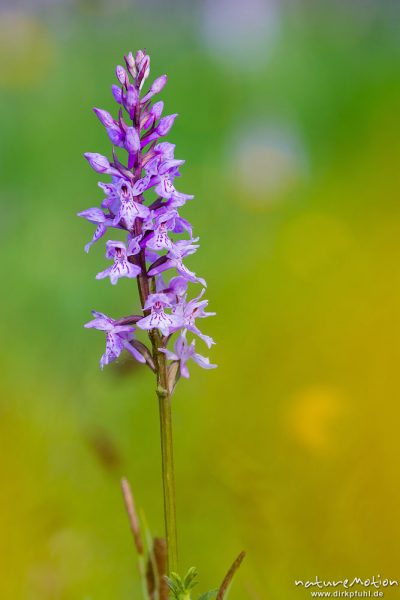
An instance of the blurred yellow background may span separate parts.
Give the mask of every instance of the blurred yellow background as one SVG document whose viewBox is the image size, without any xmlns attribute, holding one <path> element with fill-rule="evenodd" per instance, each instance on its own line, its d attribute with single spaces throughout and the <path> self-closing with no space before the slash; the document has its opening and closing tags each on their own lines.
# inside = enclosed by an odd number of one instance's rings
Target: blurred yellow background
<svg viewBox="0 0 400 600">
<path fill-rule="evenodd" d="M 82 249 L 94 229 L 74 214 L 101 201 L 97 180 L 82 156 L 85 151 L 109 153 L 110 145 L 91 108 L 115 109 L 110 90 L 116 66 L 127 51 L 146 47 L 152 58 L 152 76 L 169 73 L 165 110 L 181 114 L 168 139 L 177 143 L 177 157 L 187 159 L 179 189 L 197 196 L 182 213 L 193 222 L 203 245 L 189 265 L 207 280 L 210 309 L 218 312 L 204 330 L 218 341 L 209 356 L 220 368 L 208 373 L 193 366 L 191 380 L 180 383 L 174 401 L 175 444 L 182 571 L 194 564 L 200 570 L 202 591 L 218 584 L 234 556 L 243 548 L 249 553 L 230 596 L 231 600 L 303 599 L 310 594 L 295 588 L 294 579 L 379 575 L 400 578 L 398 560 L 400 547 L 399 324 L 400 44 L 398 3 L 380 0 L 304 0 L 104 1 L 31 0 L 0 5 L 1 176 L 2 316 L 0 434 L 0 598 L 6 600 L 100 600 L 141 598 L 134 551 L 119 489 L 121 474 L 129 478 L 154 533 L 163 533 L 157 407 L 151 375 L 128 358 L 101 372 L 97 363 L 103 350 L 103 336 L 82 329 L 93 308 L 115 316 L 127 314 L 138 305 L 135 285 L 124 279 L 115 288 L 94 278 L 105 263 L 102 241 L 86 256 Z"/>
</svg>

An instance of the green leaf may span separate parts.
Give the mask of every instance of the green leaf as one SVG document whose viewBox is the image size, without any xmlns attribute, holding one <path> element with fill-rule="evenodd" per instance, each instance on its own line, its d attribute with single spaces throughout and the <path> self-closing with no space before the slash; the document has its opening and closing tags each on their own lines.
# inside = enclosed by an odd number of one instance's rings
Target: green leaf
<svg viewBox="0 0 400 600">
<path fill-rule="evenodd" d="M 172 572 L 169 577 L 166 578 L 167 583 L 176 600 L 185 600 L 190 598 L 189 591 L 186 587 L 185 583 L 187 578 L 189 582 L 193 579 L 192 572 L 191 568 L 183 581 L 180 576 L 176 573 Z"/>
<path fill-rule="evenodd" d="M 172 572 L 169 577 L 166 577 L 166 580 L 175 600 L 190 600 L 191 597 L 190 592 L 197 583 L 196 579 L 197 577 L 197 569 L 193 567 L 188 570 L 186 575 L 182 581 L 181 577 L 176 573 Z"/>
<path fill-rule="evenodd" d="M 195 567 L 191 567 L 185 577 L 183 582 L 183 586 L 186 592 L 192 589 L 197 583 L 195 580 L 196 579 L 198 574 L 196 569 Z"/>
<path fill-rule="evenodd" d="M 183 587 L 181 579 L 179 575 L 173 572 L 170 575 L 170 577 L 166 577 L 166 579 L 168 586 L 172 593 L 175 600 L 181 600 L 181 596 L 185 591 Z"/>
<path fill-rule="evenodd" d="M 218 592 L 218 589 L 214 589 L 207 592 L 206 592 L 199 597 L 198 600 L 211 600 L 211 599 L 216 597 Z"/>
</svg>

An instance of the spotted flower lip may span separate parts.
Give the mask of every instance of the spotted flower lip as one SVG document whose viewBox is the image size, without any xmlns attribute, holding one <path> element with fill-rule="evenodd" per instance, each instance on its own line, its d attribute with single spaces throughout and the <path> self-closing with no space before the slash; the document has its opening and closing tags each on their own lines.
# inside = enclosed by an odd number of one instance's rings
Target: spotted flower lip
<svg viewBox="0 0 400 600">
<path fill-rule="evenodd" d="M 118 186 L 118 191 L 120 202 L 118 211 L 113 221 L 113 226 L 121 225 L 129 231 L 133 230 L 137 218 L 141 218 L 145 219 L 151 213 L 148 207 L 134 200 L 133 189 L 129 182 L 123 181 Z"/>
<path fill-rule="evenodd" d="M 156 250 L 171 249 L 173 245 L 172 241 L 168 235 L 168 231 L 166 222 L 162 222 L 154 231 L 153 235 L 147 243 L 147 246 L 152 249 L 158 251 Z"/>
<path fill-rule="evenodd" d="M 172 314 L 166 314 L 164 309 L 171 306 L 168 296 L 162 293 L 157 293 L 155 294 L 150 294 L 144 306 L 145 310 L 151 309 L 151 314 L 137 322 L 137 327 L 148 330 L 159 329 L 163 335 L 167 336 L 173 328 L 181 326 L 181 320 L 179 316 Z"/>
<path fill-rule="evenodd" d="M 156 305 L 162 307 L 162 308 L 167 307 L 171 307 L 171 304 L 167 294 L 161 293 L 153 293 L 155 294 L 150 294 L 147 299 L 144 306 L 144 309 L 150 309 L 156 306 Z"/>
<path fill-rule="evenodd" d="M 189 377 L 187 363 L 189 358 L 204 368 L 214 368 L 210 361 L 196 352 L 194 343 L 187 340 L 188 335 L 197 337 L 210 348 L 215 342 L 198 328 L 197 321 L 216 314 L 207 311 L 208 301 L 204 299 L 206 281 L 188 268 L 185 260 L 197 251 L 199 238 L 194 236 L 191 223 L 182 216 L 181 209 L 195 197 L 180 191 L 178 182 L 185 160 L 175 156 L 176 145 L 162 138 L 169 134 L 178 115 L 174 113 L 163 115 L 164 103 L 159 97 L 167 82 L 167 75 L 161 75 L 148 85 L 150 58 L 145 50 L 140 50 L 135 54 L 129 51 L 115 71 L 116 80 L 111 89 L 117 108 L 115 112 L 99 107 L 93 109 L 99 123 L 104 129 L 113 147 L 108 156 L 90 151 L 84 155 L 94 171 L 109 180 L 98 182 L 104 194 L 99 207 L 88 208 L 78 214 L 96 227 L 91 241 L 84 246 L 86 251 L 111 230 L 125 237 L 120 240 L 111 239 L 106 242 L 106 258 L 113 263 L 97 274 L 96 279 L 109 278 L 113 286 L 121 278 L 136 279 L 142 308 L 142 315 L 135 314 L 121 319 L 122 324 L 101 313 L 93 313 L 95 318 L 85 326 L 106 332 L 106 350 L 101 360 L 101 366 L 113 362 L 125 348 L 140 362 L 146 362 L 154 372 L 157 368 L 158 349 L 154 346 L 155 331 L 164 345 L 160 349 L 170 361 L 178 362 L 182 377 Z M 154 354 L 135 337 L 135 327 L 140 330 L 148 331 Z M 201 284 L 202 290 L 191 297 L 192 287 Z M 174 350 L 169 350 L 167 346 L 171 338 L 175 338 Z"/>
<path fill-rule="evenodd" d="M 126 247 L 123 242 L 112 241 L 108 241 L 106 245 L 106 258 L 114 260 L 114 264 L 103 271 L 97 274 L 96 279 L 101 279 L 109 277 L 112 284 L 115 285 L 120 277 L 135 278 L 142 272 L 140 267 L 128 261 L 128 256 Z"/>
<path fill-rule="evenodd" d="M 166 211 L 165 213 L 157 213 L 149 226 L 149 230 L 143 237 L 143 242 L 147 247 L 157 251 L 166 250 L 172 250 L 173 246 L 173 242 L 169 236 L 169 232 L 177 229 L 176 219 L 180 219 L 177 213 L 173 211 Z"/>
</svg>

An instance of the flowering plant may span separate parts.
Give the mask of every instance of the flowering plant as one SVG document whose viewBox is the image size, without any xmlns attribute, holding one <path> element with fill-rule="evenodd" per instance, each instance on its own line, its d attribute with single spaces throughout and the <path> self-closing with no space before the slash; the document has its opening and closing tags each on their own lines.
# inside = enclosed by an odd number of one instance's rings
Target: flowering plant
<svg viewBox="0 0 400 600">
<path fill-rule="evenodd" d="M 106 257 L 112 264 L 97 274 L 96 279 L 108 278 L 114 286 L 122 277 L 136 279 L 142 312 L 115 319 L 93 310 L 93 319 L 84 326 L 104 331 L 106 335 L 106 349 L 100 360 L 101 367 L 115 361 L 125 349 L 139 362 L 147 366 L 155 373 L 160 414 L 167 558 L 167 571 L 173 577 L 169 580 L 170 590 L 178 597 L 176 522 L 172 438 L 171 397 L 180 377 L 189 378 L 189 360 L 208 370 L 216 367 L 207 358 L 196 352 L 195 337 L 199 338 L 209 349 L 214 343 L 213 339 L 202 333 L 197 324 L 198 320 L 215 314 L 206 311 L 208 302 L 204 297 L 206 282 L 185 265 L 186 258 L 197 251 L 199 238 L 194 238 L 191 224 L 180 215 L 180 209 L 194 197 L 178 191 L 174 184 L 185 161 L 174 158 L 175 145 L 161 140 L 170 132 L 177 114 L 162 116 L 164 105 L 162 101 L 153 102 L 153 98 L 163 89 L 167 81 L 166 75 L 157 78 L 143 95 L 143 89 L 150 72 L 150 58 L 145 51 L 138 51 L 135 57 L 130 52 L 125 58 L 126 67 L 116 66 L 117 85 L 112 85 L 112 93 L 118 106 L 118 114 L 116 118 L 104 109 L 94 108 L 94 112 L 104 127 L 113 146 L 111 160 L 98 153 L 86 153 L 85 158 L 97 173 L 111 177 L 111 181 L 98 183 L 105 195 L 100 207 L 89 208 L 77 214 L 96 226 L 93 238 L 85 247 L 86 252 L 110 230 L 124 232 L 125 241 L 111 240 L 106 241 Z M 189 300 L 189 284 L 201 285 L 201 291 Z M 148 332 L 149 344 L 144 343 L 136 336 L 142 330 Z M 190 597 L 184 586 L 193 584 L 192 576 L 181 586 L 186 599 Z M 124 494 L 128 506 L 133 507 L 132 501 L 127 500 L 127 489 L 125 485 Z M 118 157 L 119 149 L 125 151 L 125 161 Z"/>
</svg>

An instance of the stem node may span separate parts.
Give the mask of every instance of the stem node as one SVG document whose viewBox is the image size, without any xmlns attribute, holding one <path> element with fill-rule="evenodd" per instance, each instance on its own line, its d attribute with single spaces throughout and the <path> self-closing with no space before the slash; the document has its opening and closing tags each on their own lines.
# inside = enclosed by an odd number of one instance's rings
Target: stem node
<svg viewBox="0 0 400 600">
<path fill-rule="evenodd" d="M 168 390 L 163 387 L 159 385 L 156 390 L 158 396 L 160 400 L 168 397 Z"/>
</svg>

